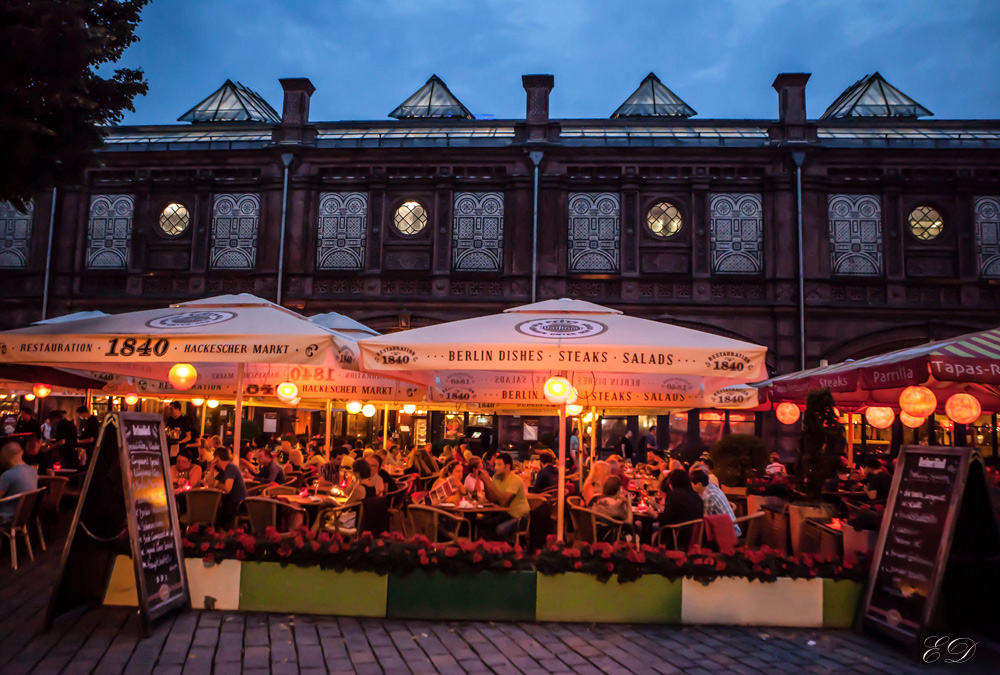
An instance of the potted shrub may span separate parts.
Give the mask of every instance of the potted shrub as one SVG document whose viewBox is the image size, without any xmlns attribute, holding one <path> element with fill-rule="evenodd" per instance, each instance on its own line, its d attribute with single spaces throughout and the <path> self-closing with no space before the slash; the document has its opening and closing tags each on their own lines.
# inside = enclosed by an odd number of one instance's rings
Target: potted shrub
<svg viewBox="0 0 1000 675">
<path fill-rule="evenodd" d="M 714 472 L 722 485 L 729 487 L 746 487 L 748 478 L 755 472 L 763 471 L 766 466 L 769 452 L 763 440 L 756 436 L 747 434 L 731 434 L 724 437 L 711 448 L 710 455 L 714 463 Z"/>
</svg>

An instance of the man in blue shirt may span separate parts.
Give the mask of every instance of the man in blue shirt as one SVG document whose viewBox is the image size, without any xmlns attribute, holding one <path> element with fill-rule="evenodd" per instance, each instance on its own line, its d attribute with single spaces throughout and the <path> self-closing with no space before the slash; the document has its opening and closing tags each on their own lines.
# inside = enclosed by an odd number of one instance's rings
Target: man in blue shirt
<svg viewBox="0 0 1000 675">
<path fill-rule="evenodd" d="M 0 478 L 0 498 L 13 496 L 37 490 L 37 473 L 35 469 L 23 462 L 23 450 L 18 442 L 9 442 L 0 449 L 0 465 L 4 470 Z M 13 519 L 17 501 L 13 501 L 0 505 L 0 521 Z"/>
</svg>

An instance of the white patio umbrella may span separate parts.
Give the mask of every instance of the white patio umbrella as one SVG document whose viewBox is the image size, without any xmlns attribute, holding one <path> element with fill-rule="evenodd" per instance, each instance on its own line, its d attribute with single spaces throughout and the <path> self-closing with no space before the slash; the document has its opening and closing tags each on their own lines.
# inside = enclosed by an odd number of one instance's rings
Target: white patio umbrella
<svg viewBox="0 0 1000 675">
<path fill-rule="evenodd" d="M 765 347 L 658 322 L 626 316 L 622 312 L 583 301 L 562 298 L 510 309 L 500 314 L 459 321 L 359 340 L 362 370 L 434 386 L 457 373 L 487 371 L 532 372 L 546 375 L 536 393 L 557 400 L 547 378 L 564 377 L 581 393 L 587 393 L 587 381 L 595 382 L 601 375 L 610 374 L 623 380 L 618 390 L 630 390 L 629 376 L 664 375 L 702 377 L 714 387 L 720 382 L 753 382 L 766 378 Z M 566 397 L 560 399 L 558 537 L 562 538 L 565 472 L 565 435 Z"/>
<path fill-rule="evenodd" d="M 167 308 L 141 311 L 32 326 L 0 333 L 0 362 L 54 365 L 94 371 L 113 371 L 114 364 L 190 364 L 209 361 L 236 364 L 237 378 L 236 419 L 241 419 L 243 370 L 246 363 L 279 363 L 321 366 L 336 348 L 330 331 L 285 308 L 249 294 L 219 296 L 173 305 Z M 239 453 L 240 427 L 238 422 L 234 429 L 234 452 Z"/>
</svg>

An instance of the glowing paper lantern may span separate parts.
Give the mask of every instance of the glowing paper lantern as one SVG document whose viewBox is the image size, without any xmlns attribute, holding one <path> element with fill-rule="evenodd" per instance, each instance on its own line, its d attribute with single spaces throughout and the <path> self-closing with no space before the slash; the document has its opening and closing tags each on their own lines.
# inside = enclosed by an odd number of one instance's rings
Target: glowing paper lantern
<svg viewBox="0 0 1000 675">
<path fill-rule="evenodd" d="M 571 416 L 576 416 L 581 414 L 584 406 L 579 405 L 571 404 L 566 406 L 566 410 L 567 414 Z"/>
<path fill-rule="evenodd" d="M 965 393 L 957 393 L 948 398 L 945 405 L 945 410 L 948 417 L 954 422 L 960 424 L 971 424 L 975 422 L 982 413 L 982 408 L 978 400 L 972 395 Z"/>
<path fill-rule="evenodd" d="M 899 399 L 900 408 L 909 415 L 913 417 L 926 417 L 934 413 L 937 407 L 937 400 L 935 394 L 931 390 L 926 387 L 920 386 L 908 386 L 901 393 Z"/>
<path fill-rule="evenodd" d="M 892 425 L 895 418 L 895 413 L 891 408 L 885 407 L 868 407 L 865 412 L 865 417 L 868 423 L 873 427 L 877 429 L 884 429 L 888 428 Z"/>
<path fill-rule="evenodd" d="M 128 393 L 124 398 L 125 403 L 128 405 L 135 405 L 139 400 L 139 396 L 134 393 Z"/>
<path fill-rule="evenodd" d="M 191 388 L 195 383 L 197 379 L 197 371 L 191 364 L 179 363 L 170 368 L 168 375 L 168 381 L 177 391 L 184 391 Z"/>
<path fill-rule="evenodd" d="M 285 403 L 291 403 L 294 399 L 298 397 L 298 388 L 294 383 L 285 381 L 276 386 L 276 395 L 278 399 Z"/>
<path fill-rule="evenodd" d="M 44 398 L 51 394 L 51 386 L 42 383 L 38 383 L 34 385 L 33 390 L 34 395 L 39 398 Z"/>
<path fill-rule="evenodd" d="M 204 404 L 205 400 L 202 398 L 195 398 L 191 399 L 191 404 L 196 407 L 198 407 Z"/>
<path fill-rule="evenodd" d="M 24 395 L 25 400 L 30 401 L 34 401 L 36 398 L 35 394 L 31 393 Z"/>
<path fill-rule="evenodd" d="M 362 403 L 358 401 L 349 401 L 346 405 L 346 409 L 348 413 L 352 414 L 356 414 L 362 410 Z"/>
<path fill-rule="evenodd" d="M 377 411 L 375 406 L 371 404 L 367 404 L 362 407 L 361 412 L 365 417 L 370 418 L 374 416 Z"/>
<path fill-rule="evenodd" d="M 287 402 L 289 404 L 293 406 L 297 406 L 300 402 L 301 401 L 301 397 L 297 397 Z"/>
<path fill-rule="evenodd" d="M 593 419 L 593 414 L 589 412 L 583 417 L 582 421 L 589 424 Z"/>
<path fill-rule="evenodd" d="M 416 410 L 416 406 L 413 404 L 405 404 L 403 407 L 403 413 L 408 414 L 412 415 Z"/>
<path fill-rule="evenodd" d="M 778 405 L 776 409 L 776 416 L 779 422 L 788 425 L 793 424 L 799 420 L 800 415 L 800 411 L 797 405 L 789 402 L 783 402 Z"/>
<path fill-rule="evenodd" d="M 924 425 L 927 417 L 913 416 L 904 411 L 900 411 L 900 419 L 903 425 L 915 429 Z"/>
<path fill-rule="evenodd" d="M 567 405 L 575 404 L 578 399 L 578 393 L 577 389 L 573 386 L 570 396 L 566 401 Z"/>
<path fill-rule="evenodd" d="M 214 399 L 209 399 L 207 402 L 208 407 L 214 409 L 218 407 L 220 402 Z"/>
<path fill-rule="evenodd" d="M 570 382 L 566 378 L 559 376 L 554 377 L 550 377 L 544 384 L 543 390 L 545 398 L 553 404 L 561 405 L 567 402 L 573 394 L 573 388 Z"/>
</svg>

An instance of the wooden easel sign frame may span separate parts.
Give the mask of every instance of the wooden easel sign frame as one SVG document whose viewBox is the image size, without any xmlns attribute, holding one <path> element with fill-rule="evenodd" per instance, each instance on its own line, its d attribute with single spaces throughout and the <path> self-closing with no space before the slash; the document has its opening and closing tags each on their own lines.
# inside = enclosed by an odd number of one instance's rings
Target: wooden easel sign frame
<svg viewBox="0 0 1000 675">
<path fill-rule="evenodd" d="M 47 611 L 45 625 L 49 627 L 55 617 L 81 606 L 101 604 L 107 591 L 116 555 L 130 553 L 134 564 L 138 602 L 145 632 L 149 633 L 151 623 L 166 613 L 191 606 L 176 506 L 169 474 L 169 459 L 162 415 L 144 413 L 116 412 L 108 414 L 102 426 L 64 551 L 59 576 Z"/>
</svg>

